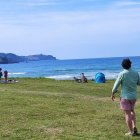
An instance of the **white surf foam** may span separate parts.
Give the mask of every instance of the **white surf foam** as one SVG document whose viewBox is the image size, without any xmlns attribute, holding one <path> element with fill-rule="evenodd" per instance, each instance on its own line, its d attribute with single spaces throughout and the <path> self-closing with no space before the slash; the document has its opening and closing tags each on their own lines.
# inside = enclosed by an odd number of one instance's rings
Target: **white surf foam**
<svg viewBox="0 0 140 140">
<path fill-rule="evenodd" d="M 25 75 L 27 73 L 25 72 L 14 72 L 12 73 L 12 72 L 7 74 L 12 75 Z"/>
</svg>

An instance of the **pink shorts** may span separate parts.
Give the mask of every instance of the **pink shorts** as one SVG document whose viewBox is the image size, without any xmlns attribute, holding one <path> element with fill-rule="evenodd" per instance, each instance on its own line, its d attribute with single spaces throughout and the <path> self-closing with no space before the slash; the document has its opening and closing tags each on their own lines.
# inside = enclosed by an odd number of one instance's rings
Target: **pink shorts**
<svg viewBox="0 0 140 140">
<path fill-rule="evenodd" d="M 136 102 L 136 100 L 130 100 L 124 99 L 120 99 L 120 108 L 123 110 L 127 110 L 134 111 L 134 107 Z"/>
</svg>

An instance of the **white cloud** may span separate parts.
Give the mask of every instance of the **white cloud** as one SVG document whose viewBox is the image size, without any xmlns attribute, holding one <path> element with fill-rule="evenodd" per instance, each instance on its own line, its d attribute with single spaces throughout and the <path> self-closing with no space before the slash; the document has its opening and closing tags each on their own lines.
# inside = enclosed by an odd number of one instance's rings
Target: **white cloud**
<svg viewBox="0 0 140 140">
<path fill-rule="evenodd" d="M 97 48 L 101 49 L 105 47 L 111 51 L 112 46 L 119 47 L 114 50 L 119 52 L 120 47 L 125 46 L 131 46 L 135 45 L 136 47 L 140 45 L 138 39 L 137 39 L 140 35 L 140 9 L 135 7 L 121 8 L 114 3 L 113 3 L 111 8 L 99 10 L 83 11 L 84 10 L 70 11 L 52 12 L 50 11 L 42 10 L 38 12 L 33 11 L 29 12 L 24 12 L 14 16 L 6 17 L 9 15 L 0 18 L 0 29 L 3 34 L 0 34 L 0 46 L 3 46 L 0 51 L 9 50 L 12 52 L 12 50 L 19 51 L 19 53 L 23 53 L 27 54 L 29 52 L 35 53 L 40 52 L 47 50 L 52 54 L 55 53 L 55 56 L 59 58 L 69 58 L 76 57 L 76 53 L 79 53 L 79 51 L 84 51 L 79 54 L 81 54 L 87 51 L 87 56 L 89 53 L 92 58 L 92 52 L 95 56 L 95 53 L 91 51 L 95 49 L 92 48 Z M 40 0 L 41 1 L 33 0 L 25 1 L 25 4 L 29 4 L 30 6 L 46 4 L 51 4 L 52 1 Z M 75 50 L 75 55 L 74 57 L 73 50 Z M 21 51 L 23 47 L 25 51 Z M 58 2 L 57 0 L 52 2 Z M 62 54 L 63 51 L 66 54 Z M 96 55 L 100 55 L 97 52 Z"/>
<path fill-rule="evenodd" d="M 25 2 L 21 3 L 21 5 L 26 6 L 35 7 L 36 6 L 40 6 L 38 7 L 43 6 L 49 6 L 59 4 L 57 2 L 51 1 L 27 1 L 29 2 Z"/>
<path fill-rule="evenodd" d="M 136 5 L 140 6 L 140 2 L 132 1 L 118 1 L 114 2 L 116 6 L 136 6 Z"/>
<path fill-rule="evenodd" d="M 72 2 L 72 3 L 76 1 L 74 0 L 25 0 L 20 2 L 18 1 L 16 2 L 22 6 L 37 7 L 43 6 L 47 6 L 60 5 L 66 3 L 68 4 Z"/>
</svg>

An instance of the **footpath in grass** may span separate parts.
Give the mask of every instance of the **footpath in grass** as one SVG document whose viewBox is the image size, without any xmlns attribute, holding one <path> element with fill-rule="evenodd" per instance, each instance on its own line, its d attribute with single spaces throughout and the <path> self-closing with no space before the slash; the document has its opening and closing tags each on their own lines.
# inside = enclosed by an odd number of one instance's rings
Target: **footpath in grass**
<svg viewBox="0 0 140 140">
<path fill-rule="evenodd" d="M 51 80 L 40 78 L 36 79 L 28 78 L 20 78 L 19 83 L 11 84 L 0 84 L 0 140 L 119 140 L 140 139 L 140 136 L 132 137 L 127 137 L 123 135 L 127 130 L 125 123 L 124 117 L 122 112 L 119 108 L 119 94 L 115 102 L 112 102 L 110 98 L 111 91 L 114 81 L 108 81 L 104 84 L 95 84 L 92 80 L 88 83 L 83 84 L 72 81 L 59 81 Z M 140 106 L 140 102 L 138 100 L 136 108 L 138 127 L 140 130 L 140 114 L 139 110 Z"/>
</svg>

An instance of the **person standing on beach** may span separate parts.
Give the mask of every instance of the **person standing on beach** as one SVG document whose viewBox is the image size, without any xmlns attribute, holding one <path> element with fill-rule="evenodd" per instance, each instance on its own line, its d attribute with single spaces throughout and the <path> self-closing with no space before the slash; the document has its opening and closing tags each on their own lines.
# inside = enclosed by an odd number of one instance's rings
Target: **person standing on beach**
<svg viewBox="0 0 140 140">
<path fill-rule="evenodd" d="M 2 72 L 2 68 L 0 68 L 0 81 L 2 77 L 3 76 Z"/>
<path fill-rule="evenodd" d="M 139 73 L 131 69 L 131 63 L 130 59 L 124 59 L 122 62 L 122 66 L 124 69 L 123 71 L 119 73 L 118 77 L 114 84 L 112 91 L 112 95 L 111 97 L 113 102 L 115 98 L 115 93 L 116 93 L 119 86 L 121 85 L 120 105 L 120 106 L 123 111 L 124 111 L 125 115 L 126 124 L 128 128 L 129 132 L 124 135 L 131 136 L 135 135 L 137 134 L 136 121 L 136 115 L 134 109 L 138 94 L 137 91 L 137 85 L 140 85 L 140 78 Z"/>
<path fill-rule="evenodd" d="M 6 70 L 5 69 L 4 74 L 5 82 L 7 82 L 8 75 L 8 71 Z"/>
</svg>

